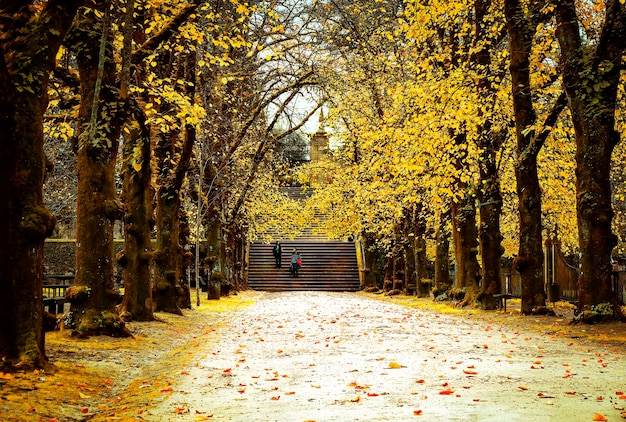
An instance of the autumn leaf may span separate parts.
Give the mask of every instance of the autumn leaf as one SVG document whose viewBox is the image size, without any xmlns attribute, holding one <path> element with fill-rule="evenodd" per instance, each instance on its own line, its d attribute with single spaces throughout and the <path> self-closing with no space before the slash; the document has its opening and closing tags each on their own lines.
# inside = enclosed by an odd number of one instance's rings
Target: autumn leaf
<svg viewBox="0 0 626 422">
<path fill-rule="evenodd" d="M 413 413 L 414 416 L 418 416 L 423 414 L 423 411 L 421 410 L 414 410 Z"/>
<path fill-rule="evenodd" d="M 596 413 L 592 419 L 594 421 L 608 421 L 608 420 L 604 415 L 597 413 L 597 415 Z"/>
<path fill-rule="evenodd" d="M 276 401 L 280 399 L 280 396 L 275 396 L 271 397 L 271 400 Z"/>
<path fill-rule="evenodd" d="M 352 402 L 360 402 L 360 395 L 355 396 L 353 399 L 349 400 Z"/>
<path fill-rule="evenodd" d="M 396 369 L 396 368 L 400 368 L 403 366 L 398 363 L 393 361 L 392 361 L 390 362 L 389 363 L 389 368 Z"/>
<path fill-rule="evenodd" d="M 478 372 L 474 370 L 470 370 L 466 369 L 462 371 L 464 372 L 462 373 L 469 375 L 474 375 L 478 374 Z"/>
<path fill-rule="evenodd" d="M 450 395 L 454 393 L 454 390 L 450 389 L 445 389 L 447 390 L 443 390 L 438 393 L 441 395 Z"/>
</svg>

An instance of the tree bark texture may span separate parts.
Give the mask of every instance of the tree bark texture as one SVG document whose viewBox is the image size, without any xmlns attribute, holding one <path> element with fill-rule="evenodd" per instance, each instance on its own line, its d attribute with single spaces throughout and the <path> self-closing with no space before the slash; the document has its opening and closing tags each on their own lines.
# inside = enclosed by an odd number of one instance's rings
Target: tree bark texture
<svg viewBox="0 0 626 422">
<path fill-rule="evenodd" d="M 44 206 L 42 189 L 47 163 L 43 148 L 43 115 L 47 106 L 47 91 L 49 75 L 54 67 L 56 55 L 78 9 L 83 2 L 75 0 L 46 2 L 39 11 L 29 3 L 2 0 L 0 6 L 4 16 L 0 22 L 1 41 L 0 68 L 0 153 L 0 219 L 0 291 L 0 356 L 5 364 L 17 363 L 22 368 L 43 366 L 45 361 L 45 339 L 42 324 L 43 307 L 42 298 L 42 281 L 43 275 L 42 256 L 44 239 L 52 233 L 56 219 Z"/>
<path fill-rule="evenodd" d="M 125 138 L 123 148 L 122 188 L 125 207 L 124 222 L 124 231 L 125 237 L 124 252 L 121 264 L 124 270 L 124 297 L 119 311 L 124 320 L 150 321 L 154 319 L 152 299 L 151 271 L 152 267 L 152 253 L 151 230 L 154 223 L 152 200 L 153 200 L 153 190 L 151 184 L 152 173 L 150 164 L 151 156 L 150 138 L 147 128 L 136 125 L 130 130 L 130 134 Z"/>
<path fill-rule="evenodd" d="M 586 307 L 607 302 L 611 303 L 615 312 L 624 317 L 611 284 L 612 271 L 610 257 L 617 240 L 611 229 L 613 214 L 611 202 L 610 172 L 612 151 L 621 139 L 615 128 L 615 115 L 626 37 L 626 7 L 620 0 L 608 0 L 605 5 L 606 10 L 605 19 L 600 37 L 594 49 L 583 44 L 574 0 L 563 0 L 556 5 L 557 28 L 556 33 L 561 50 L 560 66 L 574 126 L 576 141 L 576 182 L 579 247 L 582 254 L 581 263 L 581 273 L 578 284 L 578 307 L 580 311 Z"/>
<path fill-rule="evenodd" d="M 513 263 L 514 268 L 521 273 L 522 297 L 521 313 L 530 314 L 533 308 L 545 306 L 546 295 L 543 283 L 543 260 L 541 214 L 542 209 L 541 194 L 537 170 L 537 156 L 543 144 L 535 136 L 535 132 L 527 130 L 536 123 L 537 117 L 533 104 L 530 80 L 530 57 L 532 46 L 532 40 L 536 26 L 533 21 L 528 20 L 518 0 L 505 0 L 505 11 L 511 47 L 510 71 L 512 80 L 512 90 L 517 143 L 517 154 L 518 160 L 515 171 L 517 185 L 519 220 L 519 246 L 518 255 Z"/>
<path fill-rule="evenodd" d="M 77 162 L 78 169 L 76 252 L 76 272 L 75 285 L 67 291 L 67 297 L 71 304 L 70 311 L 65 320 L 66 326 L 75 330 L 79 336 L 104 334 L 115 336 L 129 336 L 128 332 L 116 309 L 120 297 L 114 286 L 114 263 L 113 230 L 114 222 L 123 217 L 123 206 L 117 197 L 115 181 L 115 167 L 117 159 L 118 140 L 124 118 L 124 108 L 115 91 L 116 76 L 109 39 L 105 39 L 107 47 L 101 50 L 103 31 L 108 32 L 106 19 L 99 18 L 93 9 L 85 9 L 79 17 L 71 34 L 72 40 L 81 40 L 76 55 L 80 75 L 81 97 L 79 120 Z M 98 93 L 96 87 L 99 82 L 102 88 Z"/>
</svg>

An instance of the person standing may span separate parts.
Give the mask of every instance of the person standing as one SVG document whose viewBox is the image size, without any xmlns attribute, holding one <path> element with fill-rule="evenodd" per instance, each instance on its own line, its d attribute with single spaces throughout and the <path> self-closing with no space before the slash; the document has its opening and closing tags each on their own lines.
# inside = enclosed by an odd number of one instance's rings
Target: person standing
<svg viewBox="0 0 626 422">
<path fill-rule="evenodd" d="M 291 274 L 294 278 L 298 276 L 298 271 L 300 268 L 302 264 L 301 258 L 296 248 L 294 248 L 291 257 Z"/>
<path fill-rule="evenodd" d="M 282 247 L 280 243 L 281 242 L 277 240 L 273 248 L 273 254 L 275 261 L 275 268 L 279 269 L 280 268 L 282 267 L 282 261 L 281 263 L 282 253 Z"/>
</svg>

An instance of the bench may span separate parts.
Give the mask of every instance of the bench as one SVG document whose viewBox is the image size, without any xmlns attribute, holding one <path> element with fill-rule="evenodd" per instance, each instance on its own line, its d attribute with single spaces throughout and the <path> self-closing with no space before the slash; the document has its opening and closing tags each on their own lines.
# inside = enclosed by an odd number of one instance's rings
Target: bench
<svg viewBox="0 0 626 422">
<path fill-rule="evenodd" d="M 71 274 L 44 274 L 43 286 L 43 304 L 45 309 L 52 314 L 62 314 L 64 311 L 64 306 L 67 302 L 66 297 L 66 292 L 73 284 L 75 275 Z"/>
<path fill-rule="evenodd" d="M 509 294 L 494 294 L 493 296 L 498 302 L 498 309 L 502 310 L 502 309 L 504 305 L 504 312 L 506 312 L 507 306 L 507 300 L 513 298 L 513 295 Z"/>
</svg>

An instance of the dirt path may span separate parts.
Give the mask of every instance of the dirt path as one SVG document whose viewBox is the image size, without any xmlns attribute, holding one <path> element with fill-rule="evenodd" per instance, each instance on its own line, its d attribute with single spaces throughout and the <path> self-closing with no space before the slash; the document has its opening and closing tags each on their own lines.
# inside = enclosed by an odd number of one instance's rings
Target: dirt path
<svg viewBox="0 0 626 422">
<path fill-rule="evenodd" d="M 364 294 L 319 293 L 263 293 L 256 303 L 240 311 L 228 325 L 217 330 L 218 342 L 195 354 L 195 361 L 184 368 L 171 367 L 172 375 L 177 374 L 177 381 L 160 395 L 136 420 L 159 421 L 401 421 L 410 420 L 453 421 L 590 421 L 602 414 L 610 420 L 621 420 L 621 409 L 626 403 L 626 369 L 622 357 L 623 350 L 597 342 L 586 342 L 571 335 L 547 335 L 507 328 L 498 324 L 408 308 L 372 298 Z"/>
</svg>

